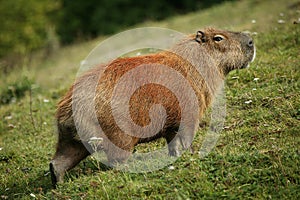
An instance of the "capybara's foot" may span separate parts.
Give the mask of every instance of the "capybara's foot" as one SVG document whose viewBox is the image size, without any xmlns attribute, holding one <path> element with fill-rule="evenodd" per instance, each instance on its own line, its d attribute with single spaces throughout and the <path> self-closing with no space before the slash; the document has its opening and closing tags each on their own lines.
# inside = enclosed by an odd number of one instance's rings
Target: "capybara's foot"
<svg viewBox="0 0 300 200">
<path fill-rule="evenodd" d="M 181 154 L 180 149 L 179 151 L 180 146 L 181 146 L 179 137 L 174 137 L 173 139 L 167 138 L 168 146 L 169 157 L 170 156 L 179 157 Z"/>
<path fill-rule="evenodd" d="M 169 150 L 169 156 L 178 157 L 181 155 L 179 150 L 177 149 L 171 149 L 173 150 Z"/>
<path fill-rule="evenodd" d="M 53 160 L 52 160 L 49 165 L 49 166 L 51 177 L 53 187 L 56 188 L 57 184 L 57 183 L 62 182 L 63 182 L 64 171 L 58 172 L 60 171 L 56 168 L 59 167 L 55 165 L 55 161 Z"/>
<path fill-rule="evenodd" d="M 52 185 L 55 189 L 56 188 L 57 180 L 56 174 L 54 168 L 53 164 L 50 162 L 49 167 L 50 172 L 51 176 Z"/>
<path fill-rule="evenodd" d="M 50 168 L 51 177 L 53 186 L 55 187 L 58 183 L 63 182 L 64 176 L 67 171 L 71 169 L 75 166 L 82 160 L 87 157 L 90 153 L 85 147 L 82 143 L 74 141 L 68 141 L 68 143 L 66 142 L 60 142 L 58 145 L 56 153 L 54 157 L 51 161 L 49 166 Z"/>
</svg>

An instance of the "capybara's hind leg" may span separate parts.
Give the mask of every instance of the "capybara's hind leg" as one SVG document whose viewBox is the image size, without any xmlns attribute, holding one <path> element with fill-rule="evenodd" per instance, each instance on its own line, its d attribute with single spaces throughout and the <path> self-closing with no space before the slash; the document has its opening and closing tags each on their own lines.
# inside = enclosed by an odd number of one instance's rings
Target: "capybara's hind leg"
<svg viewBox="0 0 300 200">
<path fill-rule="evenodd" d="M 71 141 L 64 142 L 60 141 L 59 140 L 56 152 L 53 159 L 51 160 L 50 164 L 50 168 L 52 183 L 54 187 L 55 187 L 57 183 L 62 182 L 63 182 L 63 179 L 65 172 L 69 170 L 78 164 L 78 163 L 89 155 L 90 155 L 89 151 L 86 149 L 82 143 L 78 141 L 73 140 Z"/>
</svg>

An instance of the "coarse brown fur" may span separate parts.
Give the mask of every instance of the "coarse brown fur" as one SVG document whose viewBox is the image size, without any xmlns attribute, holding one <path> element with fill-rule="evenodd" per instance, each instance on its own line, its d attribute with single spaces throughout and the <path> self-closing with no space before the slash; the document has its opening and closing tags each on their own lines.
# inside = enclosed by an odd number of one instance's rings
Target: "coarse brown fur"
<svg viewBox="0 0 300 200">
<path fill-rule="evenodd" d="M 162 137 L 166 139 L 169 145 L 169 154 L 174 157 L 179 155 L 179 145 L 176 134 L 182 122 L 192 129 L 178 136 L 183 149 L 189 148 L 198 126 L 198 121 L 213 100 L 225 77 L 231 70 L 245 68 L 254 59 L 255 51 L 252 39 L 246 34 L 219 30 L 209 28 L 187 37 L 168 51 L 163 51 L 156 54 L 125 58 L 119 58 L 108 64 L 104 70 L 103 66 L 99 66 L 87 72 L 76 81 L 59 103 L 56 116 L 59 136 L 56 153 L 50 164 L 50 168 L 53 184 L 62 181 L 65 172 L 76 165 L 93 151 L 104 150 L 110 163 L 124 162 L 132 152 L 135 145 Z M 127 89 L 137 84 L 139 80 L 145 78 L 165 81 L 170 80 L 173 89 L 180 92 L 175 95 L 173 91 L 163 85 L 156 83 L 145 84 L 138 87 L 130 97 L 129 104 L 129 110 L 130 116 L 122 116 L 122 112 L 118 112 L 123 105 Z M 176 72 L 181 77 L 188 82 L 196 97 L 197 103 L 196 116 L 189 106 L 190 95 L 186 94 L 187 89 L 180 84 L 176 84 L 173 76 L 167 77 L 166 70 L 162 66 L 166 66 Z M 139 127 L 146 127 L 151 124 L 151 129 L 160 130 L 150 134 L 125 124 L 127 130 L 126 134 L 116 121 L 116 114 L 120 121 L 126 121 L 128 117 Z M 136 73 L 130 78 L 131 83 L 118 85 L 119 89 L 117 94 L 114 93 L 117 85 L 124 75 L 135 69 L 138 70 L 139 66 L 144 66 L 143 70 L 149 77 L 142 72 Z M 94 136 L 103 138 L 97 149 L 93 149 L 88 143 L 89 139 Z M 163 105 L 166 117 L 161 123 L 162 111 L 158 108 L 152 113 L 153 105 Z M 182 114 L 187 111 L 191 113 L 185 121 L 181 121 Z M 151 69 L 155 69 L 155 76 L 151 75 Z M 115 94 L 118 98 L 114 99 Z"/>
</svg>

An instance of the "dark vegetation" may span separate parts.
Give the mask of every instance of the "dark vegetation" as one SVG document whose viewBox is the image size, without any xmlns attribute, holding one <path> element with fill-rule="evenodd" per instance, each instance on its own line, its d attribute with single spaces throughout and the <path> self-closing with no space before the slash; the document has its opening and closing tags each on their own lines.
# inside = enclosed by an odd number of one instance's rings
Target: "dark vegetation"
<svg viewBox="0 0 300 200">
<path fill-rule="evenodd" d="M 126 0 L 101 0 L 79 1 L 75 2 L 66 0 L 61 0 L 61 5 L 60 20 L 58 24 L 58 33 L 61 37 L 61 41 L 64 43 L 68 43 L 78 39 L 84 39 L 94 37 L 100 34 L 111 34 L 121 30 L 130 25 L 133 25 L 144 21 L 161 20 L 172 15 L 176 15 L 198 10 L 208 7 L 216 3 L 222 2 L 222 0 L 206 0 L 202 1 L 192 0 L 176 0 L 154 1 Z M 64 25 L 68 24 L 68 26 Z"/>
<path fill-rule="evenodd" d="M 93 38 L 99 35 L 115 33 L 131 25 L 145 21 L 161 20 L 172 15 L 177 15 L 205 8 L 217 3 L 222 2 L 222 0 L 205 0 L 201 1 L 193 0 L 177 0 L 155 1 L 125 0 L 91 0 L 87 1 L 51 0 L 16 0 L 10 1 L 4 0 L 0 0 L 0 22 L 1 26 L 0 33 L 0 72 L 8 73 L 14 67 L 23 65 L 29 63 L 31 58 L 29 54 L 38 49 L 44 49 L 46 56 L 57 49 L 59 43 L 64 44 L 69 44 L 75 41 L 80 41 Z"/>
</svg>

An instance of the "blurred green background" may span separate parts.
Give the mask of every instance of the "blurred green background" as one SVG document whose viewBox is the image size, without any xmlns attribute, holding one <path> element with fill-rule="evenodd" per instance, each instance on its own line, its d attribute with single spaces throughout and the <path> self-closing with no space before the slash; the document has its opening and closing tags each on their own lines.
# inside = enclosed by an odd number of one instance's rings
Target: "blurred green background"
<svg viewBox="0 0 300 200">
<path fill-rule="evenodd" d="M 60 45 L 64 45 L 93 38 L 100 35 L 105 35 L 114 33 L 134 24 L 146 21 L 152 21 L 161 20 L 172 15 L 177 15 L 209 7 L 223 0 L 176 0 L 154 1 L 126 0 L 88 0 L 90 1 L 80 0 L 73 1 L 67 0 L 15 0 L 11 1 L 5 0 L 0 0 L 0 22 L 1 26 L 0 33 L 0 57 L 1 61 L 0 68 L 0 72 L 7 72 L 15 66 L 26 59 L 25 55 L 29 54 L 38 49 L 44 48 L 48 53 L 56 49 Z"/>
</svg>

